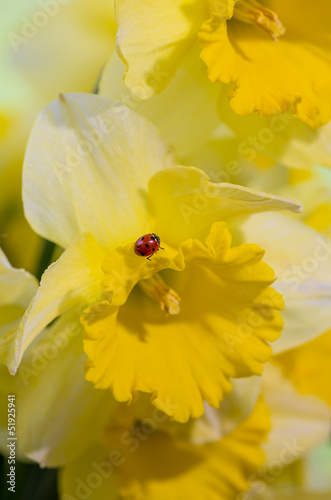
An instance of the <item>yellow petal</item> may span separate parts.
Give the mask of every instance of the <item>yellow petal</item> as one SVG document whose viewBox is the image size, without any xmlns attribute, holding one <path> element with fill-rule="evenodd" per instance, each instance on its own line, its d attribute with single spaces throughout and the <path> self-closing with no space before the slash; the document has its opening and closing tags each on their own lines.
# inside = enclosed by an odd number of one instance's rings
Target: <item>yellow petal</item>
<svg viewBox="0 0 331 500">
<path fill-rule="evenodd" d="M 37 462 L 43 467 L 56 467 L 64 465 L 75 458 L 99 438 L 114 409 L 115 402 L 109 393 L 97 390 L 84 379 L 84 364 L 86 359 L 82 347 L 81 337 L 82 329 L 78 316 L 74 310 L 64 314 L 41 335 L 28 349 L 15 377 L 18 381 L 17 393 L 18 407 L 17 428 L 18 440 L 22 449 L 28 457 Z"/>
<path fill-rule="evenodd" d="M 331 411 L 327 404 L 315 396 L 311 395 L 302 395 L 296 388 L 291 377 L 284 376 L 279 368 L 267 362 L 262 378 L 262 392 L 264 400 L 270 411 L 271 425 L 272 427 L 267 440 L 263 446 L 267 460 L 265 466 L 267 470 L 277 460 L 283 467 L 307 454 L 309 450 L 324 442 L 328 439 L 331 419 Z"/>
<path fill-rule="evenodd" d="M 267 5 L 275 14 L 286 30 L 280 37 L 276 36 L 277 44 L 260 27 L 242 21 L 242 16 L 235 14 L 242 9 L 241 2 L 236 3 L 231 20 L 231 13 L 215 12 L 211 19 L 205 22 L 200 31 L 201 56 L 208 66 L 208 74 L 212 81 L 235 82 L 235 89 L 231 94 L 231 107 L 237 114 L 249 114 L 255 111 L 263 115 L 279 114 L 291 109 L 303 121 L 314 127 L 326 124 L 331 118 L 331 97 L 330 46 L 329 27 L 325 21 L 329 14 L 329 5 L 327 0 L 319 0 L 316 5 L 307 0 L 303 3 L 296 0 L 289 5 L 286 1 L 274 0 Z M 244 4 L 260 3 L 249 0 Z"/>
<path fill-rule="evenodd" d="M 83 234 L 73 241 L 66 251 L 62 254 L 58 261 L 52 264 L 45 272 L 42 278 L 40 286 L 21 323 L 15 339 L 15 351 L 11 360 L 10 367 L 11 373 L 15 373 L 25 350 L 44 328 L 56 318 L 71 308 L 76 308 L 78 314 L 90 303 L 98 299 L 100 295 L 102 275 L 101 266 L 105 253 L 91 235 Z"/>
<path fill-rule="evenodd" d="M 282 299 L 275 291 L 269 288 L 274 276 L 272 270 L 260 260 L 264 254 L 259 247 L 250 244 L 230 249 L 231 238 L 223 222 L 213 225 L 205 246 L 197 240 L 188 240 L 182 244 L 177 253 L 166 246 L 162 255 L 157 255 L 149 262 L 133 255 L 132 248 L 118 250 L 122 257 L 116 261 L 116 255 L 109 255 L 103 268 L 106 274 L 104 282 L 109 302 L 105 301 L 90 307 L 82 318 L 85 329 L 84 348 L 88 356 L 86 376 L 98 388 L 110 388 L 118 401 L 131 401 L 133 393 L 137 391 L 152 393 L 153 404 L 166 413 L 181 422 L 187 421 L 190 416 L 198 417 L 203 414 L 203 400 L 215 408 L 231 389 L 230 377 L 242 377 L 262 373 L 262 365 L 272 353 L 267 341 L 274 341 L 280 334 L 282 323 L 277 309 L 282 307 Z M 162 277 L 181 298 L 179 314 L 166 316 L 157 303 L 136 286 L 126 301 L 128 294 L 138 279 L 148 280 L 153 272 L 168 268 Z M 122 267 L 115 268 L 119 261 Z M 134 270 L 133 258 L 137 263 Z"/>
<path fill-rule="evenodd" d="M 308 170 L 291 170 L 288 182 L 283 188 L 284 193 L 289 192 L 293 193 L 302 200 L 305 208 L 304 212 L 301 217 L 308 226 L 327 235 L 330 234 L 331 228 L 331 170 L 324 167 L 317 166 Z"/>
<path fill-rule="evenodd" d="M 125 83 L 138 97 L 146 99 L 164 88 L 173 75 L 181 59 L 189 48 L 196 40 L 198 30 L 206 15 L 205 3 L 200 0 L 145 0 L 143 7 L 133 0 L 115 0 L 115 7 L 116 20 L 118 24 L 117 41 L 117 47 L 119 54 L 127 65 L 127 72 L 125 78 Z"/>
<path fill-rule="evenodd" d="M 0 363 L 4 364 L 8 366 L 11 362 L 13 353 L 15 337 L 19 323 L 30 301 L 36 292 L 38 287 L 38 282 L 32 275 L 22 269 L 16 269 L 12 267 L 1 249 L 0 250 Z"/>
<path fill-rule="evenodd" d="M 208 233 L 212 223 L 220 220 L 227 221 L 253 213 L 270 210 L 283 210 L 287 209 L 296 212 L 301 211 L 301 205 L 298 201 L 260 192 L 234 184 L 222 183 L 218 184 L 209 182 L 209 177 L 202 171 L 192 167 L 177 167 L 173 169 L 166 169 L 154 175 L 149 184 L 149 197 L 151 209 L 151 214 L 155 219 L 155 229 L 167 242 L 177 245 L 186 238 L 195 237 L 204 240 Z"/>
<path fill-rule="evenodd" d="M 215 442 L 231 432 L 242 422 L 248 418 L 252 412 L 261 393 L 261 377 L 255 376 L 245 378 L 231 379 L 232 389 L 231 393 L 221 402 L 219 409 L 214 409 L 205 403 L 205 412 L 203 416 L 193 421 L 190 438 L 190 442 L 194 444 L 203 444 L 209 442 Z"/>
<path fill-rule="evenodd" d="M 238 160 L 241 165 L 244 159 L 257 164 L 261 155 L 266 160 L 271 158 L 276 162 L 280 162 L 286 166 L 297 168 L 310 168 L 316 164 L 331 167 L 331 160 L 329 148 L 331 133 L 331 123 L 314 130 L 308 125 L 300 120 L 290 111 L 276 116 L 260 116 L 256 113 L 245 116 L 240 116 L 234 113 L 229 105 L 227 91 L 225 87 L 219 93 L 217 107 L 221 120 L 232 130 L 235 137 L 233 151 L 230 156 L 230 160 Z M 227 146 L 220 140 L 220 147 L 224 150 Z"/>
<path fill-rule="evenodd" d="M 39 117 L 32 131 L 28 145 L 24 164 L 23 183 L 23 199 L 27 218 L 36 232 L 65 248 L 80 233 L 86 231 L 92 233 L 99 243 L 107 247 L 122 244 L 132 240 L 137 231 L 143 233 L 148 231 L 148 214 L 145 198 L 148 180 L 158 170 L 177 163 L 171 148 L 160 136 L 159 132 L 146 120 L 124 106 L 100 96 L 85 94 L 70 94 L 61 97 L 46 107 Z"/>
<path fill-rule="evenodd" d="M 262 377 L 262 393 L 266 404 L 270 412 L 271 430 L 266 441 L 262 446 L 266 456 L 266 460 L 262 467 L 251 476 L 253 483 L 243 500 L 294 500 L 298 498 L 302 499 L 318 500 L 318 496 L 305 496 L 302 489 L 294 489 L 294 483 L 298 486 L 306 484 L 307 480 L 307 470 L 305 462 L 311 454 L 311 450 L 322 443 L 329 441 L 329 434 L 331 413 L 329 406 L 316 396 L 302 394 L 296 387 L 291 375 L 292 360 L 296 365 L 296 358 L 289 358 L 289 373 L 282 374 L 281 370 L 272 363 L 267 363 Z M 306 374 L 301 373 L 301 380 L 309 380 Z M 301 475 L 303 469 L 305 473 L 302 482 Z M 295 492 L 296 496 L 290 496 L 289 492 Z M 280 360 L 284 355 L 276 357 Z"/>
<path fill-rule="evenodd" d="M 331 241 L 318 232 L 308 227 L 300 221 L 294 220 L 281 214 L 275 214 L 267 217 L 262 214 L 253 216 L 241 225 L 244 242 L 254 241 L 266 250 L 266 260 L 274 269 L 278 279 L 275 284 L 275 288 L 283 295 L 286 306 L 282 314 L 284 321 L 284 330 L 280 339 L 275 342 L 273 349 L 275 354 L 300 345 L 324 333 L 331 325 L 331 320 L 329 312 L 331 305 Z"/>
<path fill-rule="evenodd" d="M 22 269 L 17 269 L 11 266 L 3 251 L 0 248 L 0 306 L 7 306 L 15 305 L 25 309 L 28 305 L 38 286 L 38 282 L 36 278 Z"/>
<path fill-rule="evenodd" d="M 218 86 L 213 84 L 207 77 L 203 63 L 199 58 L 198 47 L 194 46 L 183 59 L 171 82 L 163 91 L 147 100 L 142 100 L 131 92 L 123 83 L 122 77 L 124 72 L 124 65 L 116 53 L 112 55 L 102 75 L 99 87 L 99 94 L 123 102 L 156 125 L 163 135 L 175 148 L 181 159 L 191 152 L 192 148 L 197 149 L 207 141 L 214 130 L 219 124 L 219 119 L 215 105 L 219 91 Z"/>
<path fill-rule="evenodd" d="M 330 384 L 331 380 L 330 374 L 329 363 L 331 347 L 331 330 L 328 330 L 327 332 L 313 340 L 287 352 L 281 354 L 276 357 L 276 361 L 282 370 L 285 376 L 291 380 L 299 392 L 303 394 L 314 394 L 323 400 L 331 406 Z"/>
<path fill-rule="evenodd" d="M 140 432 L 137 437 L 133 429 L 132 434 L 124 428 L 114 429 L 112 436 L 112 446 L 117 451 L 99 447 L 92 448 L 79 460 L 67 466 L 60 475 L 60 488 L 62 500 L 68 500 L 74 495 L 78 496 L 80 492 L 93 492 L 93 500 L 124 498 L 151 500 L 182 500 L 186 498 L 193 500 L 207 499 L 212 500 L 232 500 L 248 489 L 252 473 L 262 465 L 264 457 L 259 444 L 265 440 L 269 425 L 269 415 L 265 405 L 259 401 L 250 417 L 241 424 L 230 434 L 216 443 L 196 446 L 181 441 L 177 441 L 166 434 L 153 430 L 148 435 Z M 92 472 L 99 484 L 98 488 L 92 489 Z"/>
</svg>

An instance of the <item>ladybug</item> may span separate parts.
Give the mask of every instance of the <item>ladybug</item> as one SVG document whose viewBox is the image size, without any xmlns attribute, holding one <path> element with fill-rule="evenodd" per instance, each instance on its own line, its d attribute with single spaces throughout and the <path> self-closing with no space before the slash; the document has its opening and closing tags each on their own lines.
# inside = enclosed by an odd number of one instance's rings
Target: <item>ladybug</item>
<svg viewBox="0 0 331 500">
<path fill-rule="evenodd" d="M 160 238 L 154 233 L 149 233 L 142 236 L 135 242 L 134 249 L 135 254 L 143 257 L 147 257 L 149 261 L 154 253 L 155 254 L 160 248 L 163 249 L 160 245 Z"/>
</svg>

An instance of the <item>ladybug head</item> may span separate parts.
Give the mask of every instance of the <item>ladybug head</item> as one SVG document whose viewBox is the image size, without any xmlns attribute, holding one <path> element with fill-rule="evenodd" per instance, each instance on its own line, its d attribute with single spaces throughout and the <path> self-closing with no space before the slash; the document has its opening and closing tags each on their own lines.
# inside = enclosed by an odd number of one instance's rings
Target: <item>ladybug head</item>
<svg viewBox="0 0 331 500">
<path fill-rule="evenodd" d="M 155 238 L 158 244 L 160 245 L 160 240 L 159 236 L 154 233 L 151 234 L 155 237 Z"/>
</svg>

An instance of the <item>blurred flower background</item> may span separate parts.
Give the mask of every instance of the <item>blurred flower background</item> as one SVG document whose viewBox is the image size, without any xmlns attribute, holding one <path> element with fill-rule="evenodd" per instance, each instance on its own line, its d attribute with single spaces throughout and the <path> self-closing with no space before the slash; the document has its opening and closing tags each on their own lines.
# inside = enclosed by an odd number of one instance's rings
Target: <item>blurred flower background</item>
<svg viewBox="0 0 331 500">
<path fill-rule="evenodd" d="M 1 480 L 0 498 L 27 500 L 181 500 L 185 498 L 214 500 L 330 500 L 331 347 L 331 7 L 326 0 L 286 2 L 282 0 L 31 0 L 2 2 L 0 62 L 0 422 Z M 159 235 L 162 248 L 149 260 L 134 254 L 134 241 L 150 232 Z"/>
</svg>

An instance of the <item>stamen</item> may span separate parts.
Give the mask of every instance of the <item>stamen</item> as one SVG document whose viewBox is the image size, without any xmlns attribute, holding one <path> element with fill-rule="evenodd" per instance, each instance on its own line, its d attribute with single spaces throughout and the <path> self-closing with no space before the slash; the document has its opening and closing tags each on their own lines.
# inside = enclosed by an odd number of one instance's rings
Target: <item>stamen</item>
<svg viewBox="0 0 331 500">
<path fill-rule="evenodd" d="M 141 280 L 139 283 L 140 288 L 152 299 L 157 302 L 162 310 L 165 311 L 166 316 L 171 315 L 177 315 L 180 311 L 180 307 L 179 303 L 181 299 L 175 291 L 167 285 L 159 275 L 156 275 L 151 278 L 145 280 Z"/>
<path fill-rule="evenodd" d="M 266 32 L 276 43 L 279 37 L 285 33 L 285 28 L 280 21 L 276 13 L 260 4 L 260 2 L 253 0 L 240 0 L 236 5 L 234 11 L 234 18 L 243 22 L 251 24 L 255 24 Z"/>
</svg>

